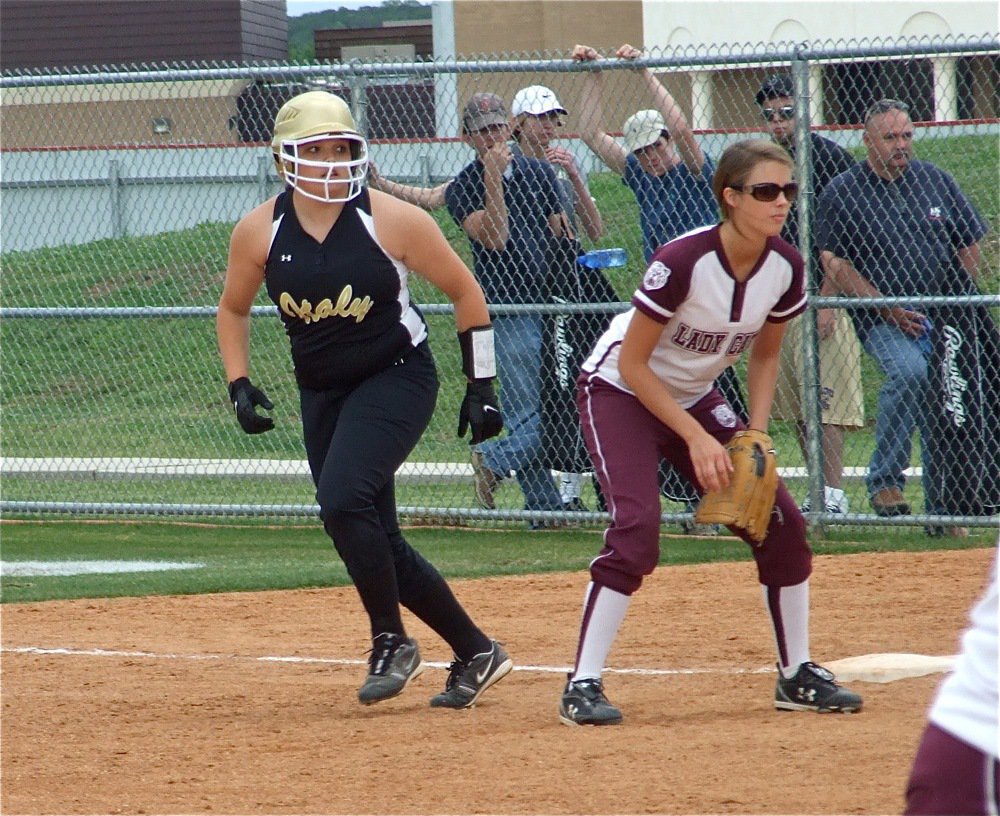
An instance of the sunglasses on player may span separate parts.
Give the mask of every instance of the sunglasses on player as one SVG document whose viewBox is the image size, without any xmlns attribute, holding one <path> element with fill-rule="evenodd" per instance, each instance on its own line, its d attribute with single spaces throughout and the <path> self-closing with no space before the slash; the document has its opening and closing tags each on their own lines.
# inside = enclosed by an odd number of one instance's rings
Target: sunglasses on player
<svg viewBox="0 0 1000 816">
<path fill-rule="evenodd" d="M 761 112 L 764 120 L 769 122 L 779 120 L 789 120 L 795 117 L 795 108 L 791 105 L 787 105 L 779 108 L 764 107 Z"/>
<path fill-rule="evenodd" d="M 729 185 L 732 189 L 750 194 L 755 200 L 763 202 L 772 202 L 776 200 L 779 194 L 784 194 L 785 199 L 790 203 L 796 199 L 799 189 L 798 183 L 792 182 L 784 185 L 773 183 L 762 183 L 751 185 Z"/>
</svg>

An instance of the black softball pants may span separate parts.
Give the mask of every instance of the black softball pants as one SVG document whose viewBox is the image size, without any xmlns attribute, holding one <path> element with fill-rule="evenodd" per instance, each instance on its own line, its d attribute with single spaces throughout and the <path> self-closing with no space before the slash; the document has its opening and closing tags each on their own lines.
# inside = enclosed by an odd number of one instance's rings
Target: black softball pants
<svg viewBox="0 0 1000 816">
<path fill-rule="evenodd" d="M 299 388 L 306 451 L 323 524 L 359 593 L 371 623 L 373 637 L 383 632 L 404 632 L 398 605 L 402 604 L 431 626 L 462 656 L 488 648 L 489 640 L 474 626 L 435 567 L 409 545 L 401 533 L 396 512 L 394 474 L 419 441 L 433 414 L 439 385 L 434 361 L 426 342 L 408 352 L 402 360 L 353 386 L 319 391 Z"/>
</svg>

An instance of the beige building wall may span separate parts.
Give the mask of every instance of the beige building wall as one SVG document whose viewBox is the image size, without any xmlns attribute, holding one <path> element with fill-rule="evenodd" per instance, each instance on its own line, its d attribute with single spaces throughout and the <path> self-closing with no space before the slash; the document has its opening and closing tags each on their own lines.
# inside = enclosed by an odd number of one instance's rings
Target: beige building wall
<svg viewBox="0 0 1000 816">
<path fill-rule="evenodd" d="M 452 5 L 454 24 L 454 53 L 461 58 L 500 58 L 508 54 L 536 55 L 540 58 L 569 58 L 574 45 L 580 43 L 593 46 L 609 56 L 623 43 L 642 44 L 643 0 L 456 0 Z M 570 131 L 577 131 L 576 113 L 581 82 L 580 75 L 561 72 L 510 73 L 460 77 L 458 83 L 458 109 L 476 91 L 489 90 L 500 94 L 509 106 L 515 92 L 526 85 L 541 84 L 552 88 L 570 113 L 566 125 Z M 648 107 L 648 102 L 642 102 L 643 94 L 634 76 L 614 76 L 608 87 L 616 94 L 615 109 Z M 609 130 L 619 130 L 624 117 L 609 117 Z"/>
<path fill-rule="evenodd" d="M 456 53 L 463 56 L 517 52 L 545 51 L 550 57 L 563 52 L 568 55 L 574 43 L 583 42 L 601 48 L 613 49 L 624 42 L 641 43 L 643 7 L 642 0 L 526 0 L 522 1 L 498 0 L 456 0 L 453 4 Z"/>
<path fill-rule="evenodd" d="M 568 56 L 573 43 L 591 44 L 610 57 L 622 42 L 665 51 L 686 48 L 703 55 L 736 44 L 796 43 L 806 41 L 877 42 L 887 37 L 942 36 L 996 32 L 996 3 L 992 0 L 966 0 L 930 5 L 924 0 L 899 0 L 873 3 L 868 0 L 823 0 L 808 3 L 762 0 L 439 0 L 434 5 L 447 4 L 453 29 L 446 53 L 466 58 L 498 58 L 505 54 L 535 54 L 541 57 Z M 751 68 L 662 73 L 661 78 L 696 129 L 760 130 L 759 112 L 753 98 L 761 82 L 772 73 L 787 71 L 787 64 L 759 64 Z M 576 74 L 554 73 L 510 74 L 461 77 L 448 95 L 452 109 L 448 118 L 457 118 L 456 111 L 475 90 L 492 90 L 509 102 L 518 89 L 532 83 L 551 86 L 569 111 L 568 130 L 578 130 L 576 111 L 581 78 Z M 615 133 L 629 114 L 650 104 L 639 83 L 625 72 L 608 72 L 607 129 Z M 996 61 L 984 56 L 970 61 L 974 119 L 997 116 Z M 814 125 L 836 122 L 837 104 L 828 84 L 827 69 L 815 65 L 810 81 L 815 98 L 823 100 L 816 110 Z M 948 100 L 949 88 L 943 88 L 942 107 L 931 118 L 948 121 L 955 118 L 954 97 Z"/>
<path fill-rule="evenodd" d="M 996 0 L 950 0 L 936 3 L 925 0 L 814 0 L 805 3 L 792 0 L 647 0 L 643 5 L 643 28 L 648 45 L 706 51 L 738 43 L 790 45 L 803 42 L 868 44 L 883 42 L 888 38 L 940 38 L 958 35 L 996 35 L 998 21 Z M 787 70 L 787 66 L 774 66 L 770 69 L 738 69 L 717 72 L 705 86 L 710 101 L 702 107 L 708 116 L 694 116 L 695 127 L 739 128 L 759 121 L 752 97 L 761 80 L 770 73 Z M 985 57 L 969 62 L 973 119 L 997 116 L 995 61 Z M 954 87 L 947 85 L 949 73 L 955 71 L 954 59 L 942 59 L 933 66 L 937 110 L 925 111 L 925 118 L 949 121 L 957 117 Z M 814 98 L 821 98 L 822 105 L 815 108 L 814 125 L 837 122 L 838 103 L 831 91 L 831 70 L 814 66 L 810 82 Z M 901 75 L 910 70 L 910 76 L 898 81 L 900 98 L 907 85 L 912 86 L 916 72 L 903 60 L 896 71 Z M 929 60 L 924 68 L 932 70 Z"/>
<path fill-rule="evenodd" d="M 14 88 L 5 91 L 0 109 L 0 132 L 4 149 L 124 145 L 193 144 L 237 144 L 239 135 L 230 127 L 230 119 L 236 111 L 236 98 L 245 83 L 231 80 L 207 80 L 194 82 L 155 82 L 124 85 L 79 85 Z M 154 119 L 166 126 L 162 133 L 154 130 Z"/>
</svg>

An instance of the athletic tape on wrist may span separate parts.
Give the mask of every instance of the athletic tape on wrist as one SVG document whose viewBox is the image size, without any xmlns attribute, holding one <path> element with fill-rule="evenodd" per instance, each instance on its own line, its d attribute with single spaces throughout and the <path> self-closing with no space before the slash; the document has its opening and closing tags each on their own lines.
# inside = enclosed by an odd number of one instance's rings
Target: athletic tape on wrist
<svg viewBox="0 0 1000 816">
<path fill-rule="evenodd" d="M 492 326 L 470 328 L 458 334 L 462 356 L 462 368 L 467 378 L 471 380 L 487 379 L 496 377 L 496 368 L 494 338 L 494 334 Z"/>
</svg>

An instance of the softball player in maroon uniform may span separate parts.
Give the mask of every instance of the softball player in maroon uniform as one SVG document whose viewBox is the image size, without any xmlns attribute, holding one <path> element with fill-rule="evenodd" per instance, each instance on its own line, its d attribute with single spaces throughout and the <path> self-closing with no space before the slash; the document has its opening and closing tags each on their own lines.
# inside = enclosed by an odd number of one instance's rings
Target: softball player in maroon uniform
<svg viewBox="0 0 1000 816">
<path fill-rule="evenodd" d="M 497 435 L 503 426 L 493 388 L 495 372 L 492 331 L 483 291 L 427 213 L 390 196 L 364 189 L 368 150 L 343 99 L 319 90 L 291 98 L 277 114 L 272 148 L 287 189 L 247 214 L 234 228 L 217 321 L 219 346 L 238 420 L 248 434 L 273 428 L 272 418 L 258 414 L 255 406 L 272 409 L 271 401 L 249 381 L 249 311 L 264 282 L 288 333 L 300 398 L 305 445 L 324 526 L 354 583 L 370 621 L 373 644 L 368 675 L 357 696 L 366 705 L 397 696 L 423 668 L 416 641 L 406 635 L 399 607 L 405 606 L 445 640 L 456 654 L 443 692 L 430 700 L 435 707 L 466 708 L 513 667 L 508 654 L 473 623 L 437 570 L 409 545 L 398 528 L 393 475 L 419 440 L 433 412 L 439 385 L 422 315 L 411 302 L 407 282 L 411 270 L 434 284 L 453 302 L 468 385 L 460 416 L 459 435 L 471 426 L 473 443 Z"/>
<path fill-rule="evenodd" d="M 907 785 L 905 816 L 996 816 L 1000 811 L 1000 745 L 998 679 L 998 607 L 1000 600 L 998 589 L 999 550 L 991 565 L 989 585 L 970 612 L 970 622 L 962 637 L 962 646 L 953 671 L 939 686 L 928 715 L 928 722 L 915 757 Z"/>
<path fill-rule="evenodd" d="M 704 493 L 726 486 L 732 466 L 723 444 L 743 425 L 712 383 L 748 349 L 749 427 L 767 432 L 785 323 L 805 309 L 803 261 L 797 250 L 778 237 L 798 188 L 791 180 L 793 162 L 781 146 L 753 139 L 730 146 L 719 161 L 712 187 L 724 218 L 720 224 L 695 230 L 657 249 L 627 312 L 615 318 L 585 364 L 577 385 L 583 432 L 612 517 L 601 552 L 591 564 L 575 666 L 560 701 L 560 720 L 571 725 L 619 724 L 623 716 L 604 696 L 601 671 L 634 592 L 659 561 L 660 510 L 656 464 L 662 456 Z M 810 661 L 808 626 L 808 580 L 812 565 L 803 517 L 782 482 L 766 539 L 758 547 L 740 530 L 732 530 L 751 544 L 777 644 L 779 674 L 774 705 L 781 710 L 858 711 L 862 698 L 836 684 L 830 672 Z"/>
</svg>

